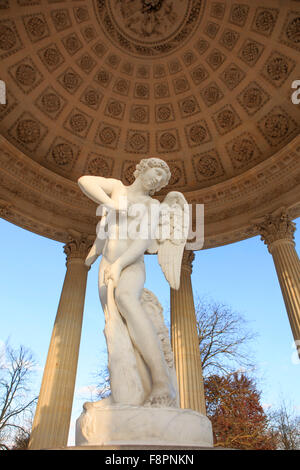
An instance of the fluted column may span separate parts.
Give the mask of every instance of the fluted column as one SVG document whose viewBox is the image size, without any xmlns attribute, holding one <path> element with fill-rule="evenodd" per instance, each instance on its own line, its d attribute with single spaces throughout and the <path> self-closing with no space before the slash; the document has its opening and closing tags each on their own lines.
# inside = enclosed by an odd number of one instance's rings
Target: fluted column
<svg viewBox="0 0 300 470">
<path fill-rule="evenodd" d="M 174 359 L 178 382 L 181 408 L 186 408 L 195 410 L 206 415 L 202 370 L 201 361 L 197 331 L 196 319 L 193 295 L 191 279 L 192 267 L 192 262 L 195 254 L 191 251 L 185 251 L 183 257 L 181 272 L 180 288 L 177 290 L 171 289 L 171 336 Z"/>
<path fill-rule="evenodd" d="M 268 247 L 269 251 L 272 255 L 283 296 L 292 331 L 299 352 L 300 354 L 300 265 L 300 261 L 295 248 L 294 233 L 297 227 L 284 209 L 277 213 L 269 215 L 261 222 L 255 226 L 261 235 L 261 238 Z"/>
<path fill-rule="evenodd" d="M 30 440 L 29 449 L 35 449 L 50 448 L 66 446 L 68 437 L 77 368 L 86 286 L 88 269 L 84 263 L 89 246 L 87 240 L 83 238 L 70 240 L 64 247 L 67 260 L 66 264 L 67 268 L 57 313 L 50 343 L 39 397 Z"/>
</svg>

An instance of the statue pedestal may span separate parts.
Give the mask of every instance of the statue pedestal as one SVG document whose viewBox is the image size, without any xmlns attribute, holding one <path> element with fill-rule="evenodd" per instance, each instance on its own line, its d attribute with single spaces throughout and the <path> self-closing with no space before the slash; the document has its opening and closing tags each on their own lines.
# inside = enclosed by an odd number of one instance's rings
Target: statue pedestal
<svg viewBox="0 0 300 470">
<path fill-rule="evenodd" d="M 211 423 L 207 417 L 190 409 L 142 407 L 123 405 L 114 405 L 102 407 L 97 404 L 88 403 L 76 423 L 76 446 L 163 446 L 204 447 L 213 448 L 213 439 Z"/>
</svg>

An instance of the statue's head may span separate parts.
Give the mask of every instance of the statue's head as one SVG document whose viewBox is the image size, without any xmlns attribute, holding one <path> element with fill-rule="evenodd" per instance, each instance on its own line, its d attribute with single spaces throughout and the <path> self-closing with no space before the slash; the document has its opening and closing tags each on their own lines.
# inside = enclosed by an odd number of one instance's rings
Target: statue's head
<svg viewBox="0 0 300 470">
<path fill-rule="evenodd" d="M 168 184 L 171 176 L 170 170 L 166 162 L 158 158 L 151 157 L 153 158 L 143 159 L 137 164 L 136 169 L 134 173 L 134 178 L 141 178 L 144 187 L 148 190 L 151 195 L 158 191 Z"/>
</svg>

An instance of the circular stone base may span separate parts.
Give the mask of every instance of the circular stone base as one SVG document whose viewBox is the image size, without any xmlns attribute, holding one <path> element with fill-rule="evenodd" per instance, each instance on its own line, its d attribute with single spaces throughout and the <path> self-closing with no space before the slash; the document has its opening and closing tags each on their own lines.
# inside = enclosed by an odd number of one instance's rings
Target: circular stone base
<svg viewBox="0 0 300 470">
<path fill-rule="evenodd" d="M 213 439 L 211 423 L 207 417 L 195 411 L 187 409 L 169 408 L 140 407 L 120 405 L 114 405 L 104 408 L 98 405 L 90 403 L 77 420 L 76 425 L 76 446 L 101 446 L 117 448 L 140 449 L 152 448 L 163 449 L 180 449 L 206 447 L 211 448 L 213 444 Z"/>
</svg>

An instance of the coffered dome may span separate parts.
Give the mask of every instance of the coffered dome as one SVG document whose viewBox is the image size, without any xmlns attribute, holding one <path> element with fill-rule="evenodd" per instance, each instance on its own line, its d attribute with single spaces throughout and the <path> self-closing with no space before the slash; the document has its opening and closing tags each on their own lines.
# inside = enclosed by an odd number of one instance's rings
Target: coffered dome
<svg viewBox="0 0 300 470">
<path fill-rule="evenodd" d="M 155 155 L 165 160 L 170 166 L 172 177 L 166 190 L 175 189 L 185 193 L 189 201 L 206 203 L 208 247 L 250 236 L 247 229 L 251 220 L 262 212 L 282 205 L 295 207 L 299 199 L 299 105 L 293 104 L 291 83 L 300 77 L 299 51 L 300 47 L 300 1 L 249 0 L 235 1 L 187 0 L 3 0 L 0 11 L 0 40 L 1 78 L 7 84 L 7 105 L 0 105 L 1 148 L 0 152 L 2 215 L 15 223 L 52 238 L 65 241 L 68 228 L 93 235 L 95 222 L 94 205 L 80 194 L 75 182 L 80 175 L 89 174 L 120 178 L 126 185 L 132 182 L 135 165 L 142 158 Z"/>
</svg>

